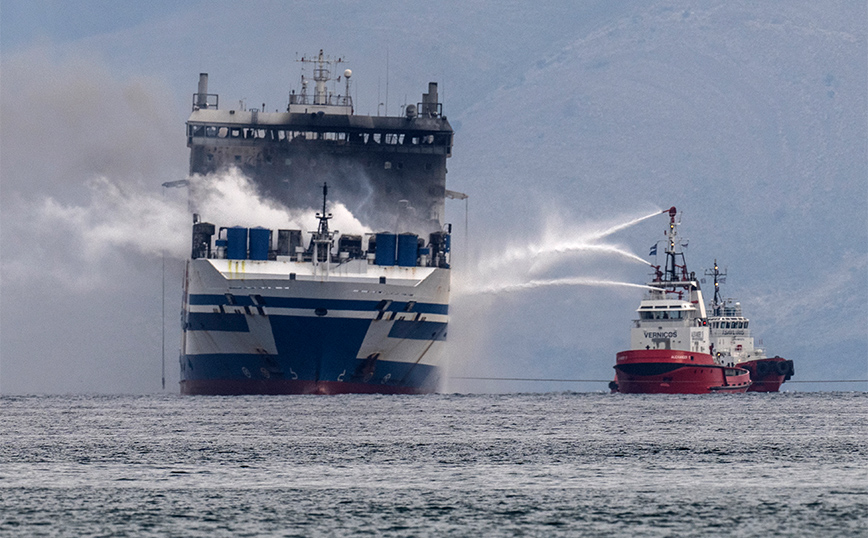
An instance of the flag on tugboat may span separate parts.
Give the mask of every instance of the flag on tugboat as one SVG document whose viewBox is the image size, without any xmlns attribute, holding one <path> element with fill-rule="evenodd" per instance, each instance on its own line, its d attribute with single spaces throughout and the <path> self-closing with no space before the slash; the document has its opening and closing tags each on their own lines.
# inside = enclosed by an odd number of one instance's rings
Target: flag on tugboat
<svg viewBox="0 0 868 538">
<path fill-rule="evenodd" d="M 652 256 L 657 255 L 657 246 L 655 243 L 650 249 L 649 256 Z"/>
</svg>

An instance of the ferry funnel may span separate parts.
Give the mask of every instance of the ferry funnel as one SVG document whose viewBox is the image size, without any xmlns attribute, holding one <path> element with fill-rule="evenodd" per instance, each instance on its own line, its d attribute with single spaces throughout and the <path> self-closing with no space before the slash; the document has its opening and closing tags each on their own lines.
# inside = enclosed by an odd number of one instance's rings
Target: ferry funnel
<svg viewBox="0 0 868 538">
<path fill-rule="evenodd" d="M 199 81 L 198 86 L 198 91 L 196 95 L 196 106 L 203 109 L 208 107 L 207 103 L 208 83 L 208 73 L 200 73 Z"/>
</svg>

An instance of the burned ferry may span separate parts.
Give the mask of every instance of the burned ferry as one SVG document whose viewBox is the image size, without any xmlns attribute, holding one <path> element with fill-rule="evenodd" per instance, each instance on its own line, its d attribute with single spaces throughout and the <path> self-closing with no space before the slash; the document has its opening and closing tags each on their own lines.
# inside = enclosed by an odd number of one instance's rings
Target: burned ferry
<svg viewBox="0 0 868 538">
<path fill-rule="evenodd" d="M 256 394 L 429 393 L 437 390 L 443 373 L 443 349 L 447 334 L 450 287 L 451 227 L 444 222 L 446 191 L 446 160 L 452 155 L 453 131 L 438 100 L 437 83 L 430 83 L 420 102 L 404 106 L 400 116 L 356 115 L 350 93 L 351 70 L 332 76 L 341 62 L 320 54 L 300 60 L 313 77 L 302 76 L 300 87 L 290 93 L 285 111 L 267 112 L 263 108 L 223 108 L 217 94 L 208 93 L 208 74 L 201 74 L 186 127 L 190 159 L 190 205 L 196 213 L 196 186 L 212 175 L 234 168 L 250 180 L 259 195 L 278 206 L 310 215 L 309 231 L 297 228 L 275 229 L 216 221 L 207 214 L 194 214 L 191 257 L 185 265 L 179 386 L 182 394 Z M 342 203 L 371 233 L 343 233 L 330 227 L 330 209 Z"/>
</svg>

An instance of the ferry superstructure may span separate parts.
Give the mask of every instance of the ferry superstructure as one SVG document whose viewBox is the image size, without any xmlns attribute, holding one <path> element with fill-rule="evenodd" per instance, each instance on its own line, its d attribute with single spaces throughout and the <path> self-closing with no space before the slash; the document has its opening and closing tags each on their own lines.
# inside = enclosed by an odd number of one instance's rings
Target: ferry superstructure
<svg viewBox="0 0 868 538">
<path fill-rule="evenodd" d="M 679 251 L 677 209 L 673 207 L 667 211 L 670 217 L 665 267 L 655 266 L 654 281 L 647 283 L 648 289 L 638 308 L 639 318 L 632 324 L 630 349 L 616 354 L 615 380 L 609 385 L 613 392 L 630 393 L 658 393 L 691 394 L 715 392 L 745 392 L 751 384 L 749 372 L 745 369 L 725 364 L 712 355 L 712 345 L 707 313 L 699 283 L 694 272 L 688 272 L 683 252 Z"/>
<path fill-rule="evenodd" d="M 211 223 L 207 214 L 194 216 L 192 250 L 185 272 L 180 385 L 183 394 L 257 394 L 430 393 L 438 389 L 449 315 L 451 228 L 443 221 L 446 191 L 446 159 L 451 156 L 453 132 L 438 100 L 437 84 L 431 82 L 418 105 L 406 105 L 401 116 L 356 115 L 350 95 L 350 69 L 335 78 L 331 73 L 343 60 L 331 60 L 321 53 L 301 62 L 312 68 L 313 91 L 309 91 L 309 78 L 303 76 L 300 91 L 291 91 L 285 112 L 221 108 L 218 95 L 208 93 L 208 74 L 201 74 L 187 126 L 187 144 L 190 149 L 191 194 L 202 178 L 235 167 L 254 184 L 258 195 L 291 210 L 317 210 L 317 231 L 241 227 L 232 222 Z M 329 202 L 341 203 L 374 234 L 347 234 L 329 228 Z"/>
</svg>

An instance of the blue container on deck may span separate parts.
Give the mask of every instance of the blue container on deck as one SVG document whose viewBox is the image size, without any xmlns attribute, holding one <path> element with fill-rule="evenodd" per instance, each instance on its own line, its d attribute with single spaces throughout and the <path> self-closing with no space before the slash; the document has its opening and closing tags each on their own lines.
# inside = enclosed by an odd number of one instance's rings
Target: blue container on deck
<svg viewBox="0 0 868 538">
<path fill-rule="evenodd" d="M 376 234 L 376 244 L 375 261 L 376 265 L 387 266 L 395 265 L 396 261 L 396 235 L 391 233 L 384 232 Z"/>
<path fill-rule="evenodd" d="M 228 243 L 227 250 L 227 259 L 242 260 L 247 258 L 247 251 L 248 229 L 243 227 L 233 227 L 227 228 L 227 239 Z"/>
<path fill-rule="evenodd" d="M 398 252 L 397 257 L 399 266 L 408 267 L 415 267 L 418 254 L 418 236 L 415 234 L 407 233 L 403 233 L 398 236 Z"/>
<path fill-rule="evenodd" d="M 249 229 L 249 259 L 254 260 L 267 260 L 271 242 L 271 230 L 261 227 L 257 227 Z"/>
</svg>

